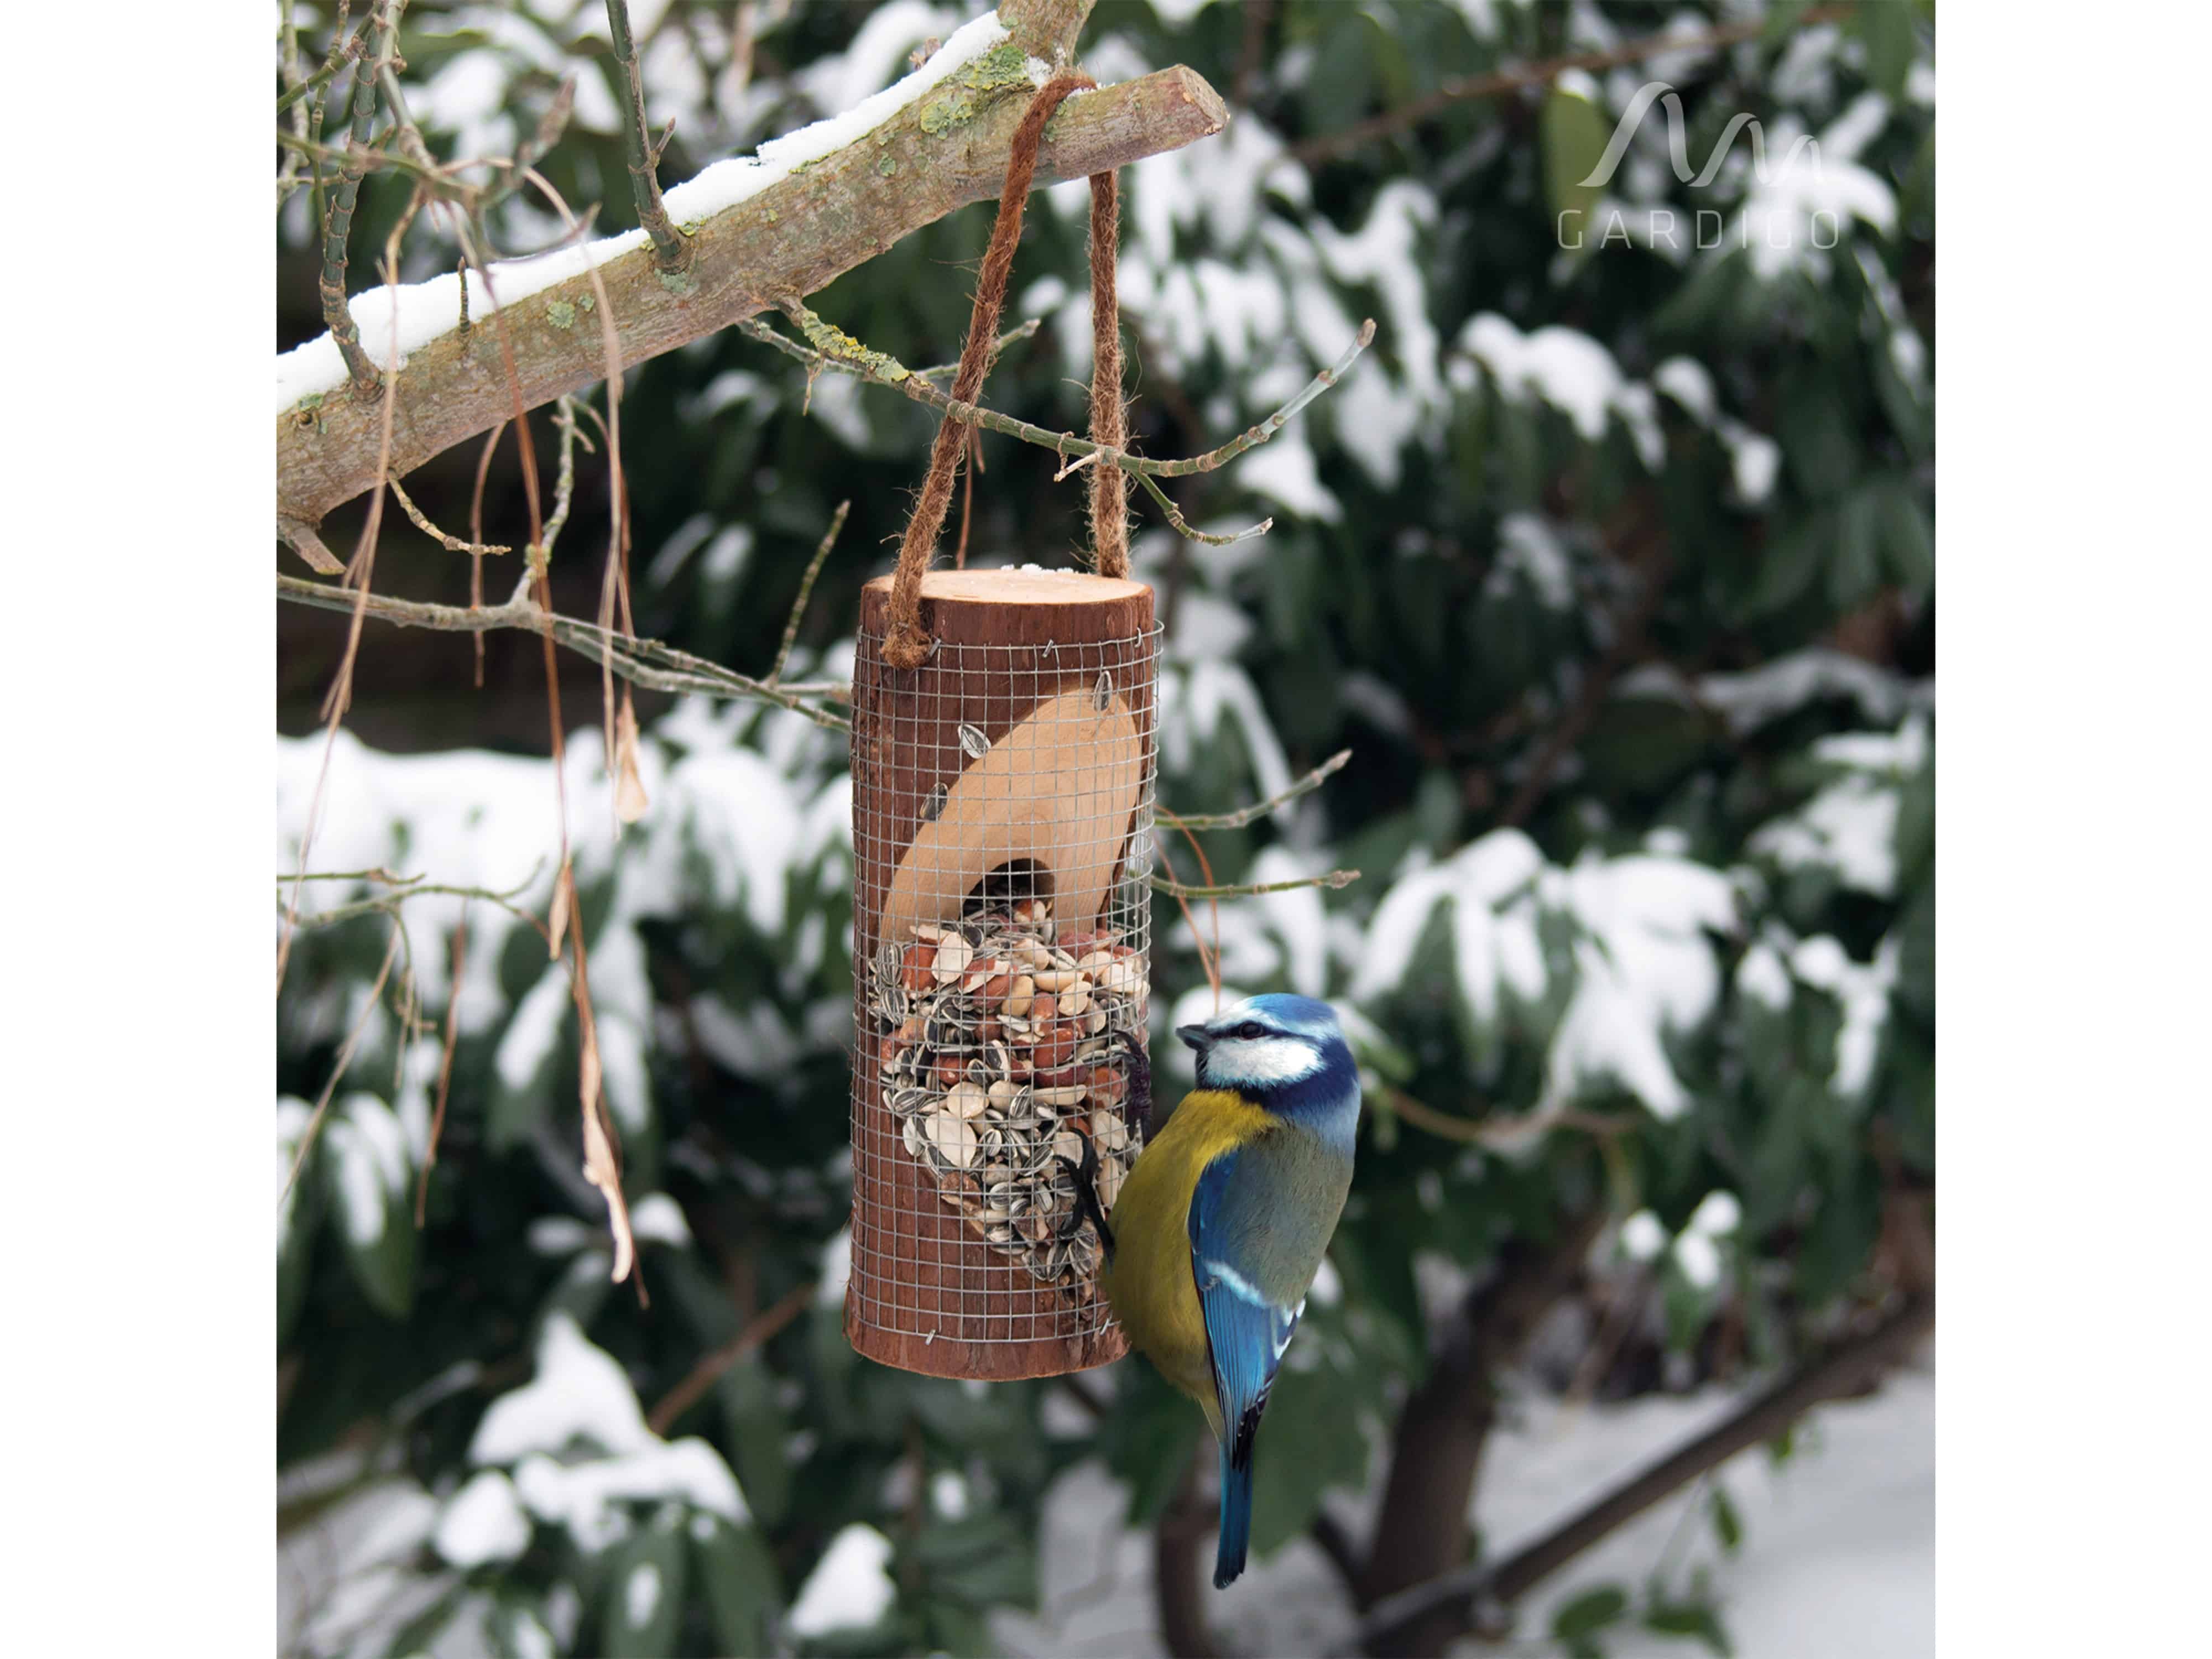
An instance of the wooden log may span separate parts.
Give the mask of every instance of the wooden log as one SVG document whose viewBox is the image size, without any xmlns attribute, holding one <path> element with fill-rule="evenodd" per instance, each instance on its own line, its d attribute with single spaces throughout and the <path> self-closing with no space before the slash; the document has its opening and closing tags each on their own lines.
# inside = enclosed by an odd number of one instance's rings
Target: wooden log
<svg viewBox="0 0 2212 1659">
<path fill-rule="evenodd" d="M 958 918 L 972 896 L 1049 897 L 1054 931 L 1080 935 L 1109 927 L 1135 950 L 1138 1035 L 1148 972 L 1150 833 L 1155 743 L 1153 592 L 1143 584 L 1069 572 L 965 570 L 932 573 L 922 584 L 921 623 L 939 647 L 921 668 L 898 671 L 882 661 L 890 579 L 864 589 L 854 682 L 854 963 L 857 1030 L 853 1090 L 854 1244 L 844 1324 L 856 1351 L 883 1363 L 931 1375 L 999 1380 L 1054 1375 L 1105 1364 L 1127 1351 L 1102 1296 L 1039 1281 L 972 1228 L 902 1138 L 902 1121 L 884 1103 L 880 1030 L 871 1000 L 875 955 L 883 940 L 910 945 L 915 925 Z"/>
</svg>

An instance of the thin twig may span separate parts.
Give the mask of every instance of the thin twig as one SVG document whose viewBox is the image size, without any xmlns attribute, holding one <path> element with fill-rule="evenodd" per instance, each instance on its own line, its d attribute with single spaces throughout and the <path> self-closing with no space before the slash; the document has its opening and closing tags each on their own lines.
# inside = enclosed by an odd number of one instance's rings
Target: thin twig
<svg viewBox="0 0 2212 1659">
<path fill-rule="evenodd" d="M 763 684 L 771 687 L 777 685 L 791 653 L 813 586 L 845 523 L 851 504 L 849 498 L 840 502 L 805 572 L 780 643 L 778 653 Z"/>
<path fill-rule="evenodd" d="M 1340 890 L 1361 877 L 1361 871 L 1338 869 L 1319 875 L 1262 884 L 1239 884 L 1191 886 L 1156 874 L 1149 882 L 1153 890 L 1182 899 L 1213 899 L 1266 894 L 1317 887 Z"/>
<path fill-rule="evenodd" d="M 356 396 L 366 398 L 380 395 L 382 380 L 362 346 L 348 302 L 345 283 L 349 231 L 362 179 L 368 169 L 376 101 L 374 60 L 357 57 L 354 70 L 351 130 L 341 164 L 337 188 L 323 231 L 323 263 L 318 289 L 326 325 L 345 362 Z M 389 54 L 394 31 L 390 18 L 390 0 L 381 0 L 373 17 L 377 33 L 376 59 Z"/>
<path fill-rule="evenodd" d="M 731 1366 L 774 1337 L 803 1312 L 811 1301 L 816 1287 L 811 1281 L 795 1286 L 767 1310 L 750 1320 L 738 1337 L 705 1356 L 653 1408 L 647 1421 L 654 1433 L 664 1436 Z"/>
<path fill-rule="evenodd" d="M 482 543 L 483 501 L 489 465 L 498 444 L 509 423 L 503 419 L 493 427 L 481 448 L 476 470 L 471 502 L 470 531 L 471 541 Z M 471 555 L 470 607 L 480 607 L 483 600 L 483 567 L 481 556 Z M 472 636 L 475 686 L 480 690 L 483 684 L 484 641 L 481 633 Z M 465 296 L 467 290 L 464 268 L 462 290 Z"/>
<path fill-rule="evenodd" d="M 338 1084 L 347 1070 L 369 1018 L 380 1002 L 382 992 L 400 949 L 403 930 L 395 917 L 383 961 L 360 1013 L 336 1055 L 331 1070 L 302 1134 L 279 1200 L 279 1207 L 290 1194 L 315 1139 Z"/>
<path fill-rule="evenodd" d="M 1227 830 L 1244 827 L 1271 814 L 1291 801 L 1318 788 L 1328 778 L 1349 763 L 1352 750 L 1342 750 L 1301 776 L 1285 789 L 1265 800 L 1222 814 L 1178 814 L 1163 808 L 1155 809 L 1158 819 L 1186 830 Z"/>
<path fill-rule="evenodd" d="M 1155 478 L 1140 473 L 1137 480 L 1160 507 L 1170 526 L 1187 539 L 1209 545 L 1225 546 L 1265 534 L 1273 528 L 1273 515 L 1257 524 L 1239 531 L 1225 534 L 1215 534 L 1200 532 L 1189 525 Z"/>
<path fill-rule="evenodd" d="M 1062 457 L 1093 453 L 1133 475 L 1155 478 L 1184 477 L 1214 471 L 1243 453 L 1270 440 L 1285 424 L 1340 380 L 1374 337 L 1375 323 L 1368 319 L 1341 356 L 1268 417 L 1218 448 L 1185 460 L 1158 460 L 1098 446 L 1071 432 L 1054 432 L 951 397 L 887 356 L 871 352 L 792 300 L 781 303 L 813 339 L 833 349 L 810 350 L 753 317 L 734 325 L 741 331 L 815 368 L 830 368 L 896 389 L 940 413 L 1049 449 Z"/>
<path fill-rule="evenodd" d="M 418 1180 L 415 1221 L 419 1231 L 424 1224 L 430 1174 L 435 1163 L 449 1097 L 450 1081 L 458 1039 L 458 1008 L 465 956 L 468 912 L 465 904 L 453 936 L 444 1037 L 434 1112 L 426 1142 L 424 1156 Z"/>
<path fill-rule="evenodd" d="M 1600 71 L 1663 55 L 1719 49 L 1761 37 L 1769 24 L 1763 15 L 1692 36 L 1646 36 L 1617 47 L 1570 55 L 1483 75 L 1452 78 L 1431 94 L 1341 130 L 1311 138 L 1285 151 L 1280 160 L 1307 165 L 1340 156 L 1372 140 L 1426 121 L 1456 103 L 1489 97 L 1553 82 L 1569 70 Z M 1790 26 L 1794 29 L 1840 19 L 1856 9 L 1849 4 L 1815 5 L 1798 15 Z"/>
<path fill-rule="evenodd" d="M 1408 1123 L 1442 1138 L 1474 1145 L 1513 1146 L 1525 1139 L 1531 1130 L 1558 1128 L 1580 1130 L 1600 1137 L 1630 1133 L 1638 1126 L 1633 1118 L 1581 1112 L 1540 1113 L 1482 1120 L 1470 1119 L 1433 1109 L 1389 1082 L 1376 1079 L 1365 1091 L 1371 1104 L 1385 1108 Z"/>
<path fill-rule="evenodd" d="M 647 136 L 641 76 L 625 0 L 605 0 L 605 9 L 623 94 L 625 155 L 638 220 L 653 243 L 656 266 L 665 273 L 679 273 L 688 269 L 693 258 L 690 243 L 671 222 L 664 204 L 655 168 L 658 152 Z"/>
<path fill-rule="evenodd" d="M 850 731 L 850 720 L 806 701 L 806 696 L 830 695 L 817 687 L 773 686 L 650 639 L 624 639 L 580 618 L 554 613 L 549 617 L 555 642 L 595 659 L 611 651 L 616 676 L 649 690 L 765 701 L 792 710 L 828 730 Z M 422 603 L 369 593 L 361 603 L 364 615 L 393 624 L 457 632 L 479 632 L 511 629 L 538 632 L 545 627 L 549 617 L 526 594 L 500 606 L 473 608 Z M 277 574 L 277 599 L 333 611 L 352 611 L 356 599 L 333 585 Z"/>
<path fill-rule="evenodd" d="M 505 544 L 493 544 L 464 539 L 444 532 L 426 516 L 407 494 L 396 477 L 386 482 L 411 522 L 450 551 L 469 553 L 472 555 L 498 555 L 511 552 L 513 548 Z"/>
</svg>

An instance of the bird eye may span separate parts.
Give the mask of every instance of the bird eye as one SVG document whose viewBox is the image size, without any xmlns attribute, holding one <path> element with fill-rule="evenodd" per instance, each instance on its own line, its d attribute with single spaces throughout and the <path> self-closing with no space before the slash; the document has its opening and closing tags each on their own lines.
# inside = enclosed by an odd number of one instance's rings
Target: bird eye
<svg viewBox="0 0 2212 1659">
<path fill-rule="evenodd" d="M 1236 1029 L 1235 1036 L 1240 1039 L 1249 1041 L 1260 1039 L 1266 1035 L 1265 1028 L 1256 1023 L 1247 1021 Z"/>
</svg>

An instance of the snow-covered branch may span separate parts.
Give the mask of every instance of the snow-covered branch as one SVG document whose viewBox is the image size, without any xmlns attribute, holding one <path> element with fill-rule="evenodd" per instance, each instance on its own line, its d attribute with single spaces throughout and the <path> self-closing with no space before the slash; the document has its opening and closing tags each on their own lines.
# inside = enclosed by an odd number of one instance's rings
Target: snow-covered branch
<svg viewBox="0 0 2212 1659">
<path fill-rule="evenodd" d="M 687 273 L 662 272 L 642 231 L 492 268 L 403 289 L 397 301 L 398 346 L 406 359 L 392 387 L 397 401 L 389 470 L 403 476 L 436 453 L 512 415 L 515 403 L 494 329 L 461 326 L 464 280 L 470 315 L 479 319 L 496 303 L 514 308 L 514 377 L 527 408 L 605 376 L 600 331 L 578 320 L 592 308 L 593 270 L 605 287 L 623 366 L 674 349 L 764 309 L 773 296 L 811 293 L 921 227 L 1000 190 L 1012 132 L 1042 65 L 1067 60 L 1089 6 L 1076 0 L 1007 0 L 999 12 L 975 18 L 916 72 L 842 115 L 769 143 L 757 156 L 722 161 L 665 193 L 666 207 L 695 253 Z M 278 514 L 306 525 L 377 483 L 380 398 L 350 393 L 337 347 L 326 335 L 278 359 Z M 1179 66 L 1071 99 L 1044 137 L 1038 185 L 1121 167 L 1222 131 L 1227 109 L 1202 76 Z M 355 296 L 351 316 L 368 338 L 391 338 L 394 317 L 381 289 Z"/>
</svg>

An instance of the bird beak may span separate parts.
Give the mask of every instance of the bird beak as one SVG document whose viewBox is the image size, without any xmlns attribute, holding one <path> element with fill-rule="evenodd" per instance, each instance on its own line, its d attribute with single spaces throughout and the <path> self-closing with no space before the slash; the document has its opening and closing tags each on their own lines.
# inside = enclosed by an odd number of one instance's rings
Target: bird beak
<svg viewBox="0 0 2212 1659">
<path fill-rule="evenodd" d="M 1176 1028 L 1176 1036 L 1194 1051 L 1203 1052 L 1207 1043 L 1207 1031 L 1203 1024 L 1191 1024 Z"/>
</svg>

